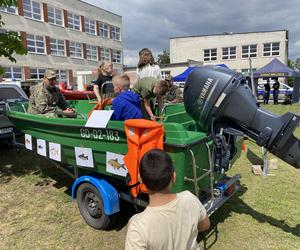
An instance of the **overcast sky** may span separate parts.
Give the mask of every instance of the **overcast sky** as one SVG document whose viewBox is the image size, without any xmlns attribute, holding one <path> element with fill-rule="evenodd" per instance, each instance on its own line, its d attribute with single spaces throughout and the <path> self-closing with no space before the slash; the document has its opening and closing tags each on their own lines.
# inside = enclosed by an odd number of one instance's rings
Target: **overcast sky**
<svg viewBox="0 0 300 250">
<path fill-rule="evenodd" d="M 249 1 L 245 0 L 83 0 L 85 1 L 122 16 L 123 24 L 123 30 L 124 64 L 131 66 L 136 66 L 138 58 L 138 51 L 142 48 L 147 47 L 151 49 L 155 55 L 162 52 L 165 49 L 169 51 L 169 37 L 198 35 L 217 34 L 225 32 L 244 32 L 263 31 L 285 29 L 289 29 L 289 57 L 293 60 L 300 57 L 300 0 L 253 0 Z"/>
</svg>

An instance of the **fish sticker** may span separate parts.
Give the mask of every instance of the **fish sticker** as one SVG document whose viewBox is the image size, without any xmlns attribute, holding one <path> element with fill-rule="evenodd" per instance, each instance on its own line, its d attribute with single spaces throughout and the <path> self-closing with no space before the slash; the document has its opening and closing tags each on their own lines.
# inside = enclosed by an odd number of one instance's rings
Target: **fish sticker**
<svg viewBox="0 0 300 250">
<path fill-rule="evenodd" d="M 89 158 L 86 154 L 85 156 L 83 152 L 82 154 L 78 155 L 79 158 L 83 160 L 88 160 Z"/>
<path fill-rule="evenodd" d="M 73 148 L 75 149 L 76 164 L 79 166 L 85 167 L 94 168 L 93 155 L 92 149 L 90 148 L 78 147 Z"/>
<path fill-rule="evenodd" d="M 32 136 L 28 134 L 25 134 L 25 145 L 26 149 L 32 150 Z"/>
<path fill-rule="evenodd" d="M 42 139 L 37 139 L 37 152 L 38 154 L 46 157 L 47 156 L 46 145 L 46 141 Z"/>
<path fill-rule="evenodd" d="M 114 159 L 110 159 L 108 162 L 108 164 L 114 168 L 114 169 L 118 169 L 122 168 L 126 170 L 127 170 L 125 166 L 125 164 L 121 164 L 118 162 L 118 158 Z"/>
<path fill-rule="evenodd" d="M 124 162 L 124 155 L 111 152 L 106 152 L 106 172 L 120 176 L 126 177 L 128 173 L 127 167 L 126 166 Z"/>
<path fill-rule="evenodd" d="M 57 161 L 61 162 L 61 145 L 56 143 L 49 142 L 49 158 Z"/>
</svg>

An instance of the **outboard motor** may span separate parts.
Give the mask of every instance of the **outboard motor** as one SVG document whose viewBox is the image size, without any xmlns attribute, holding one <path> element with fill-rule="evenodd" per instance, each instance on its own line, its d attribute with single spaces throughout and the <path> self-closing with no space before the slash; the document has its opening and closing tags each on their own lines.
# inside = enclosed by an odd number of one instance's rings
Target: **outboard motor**
<svg viewBox="0 0 300 250">
<path fill-rule="evenodd" d="M 184 90 L 184 98 L 185 108 L 187 112 L 197 123 L 203 131 L 210 132 L 214 135 L 220 135 L 222 130 L 230 128 L 244 133 L 254 140 L 259 146 L 263 146 L 272 153 L 296 168 L 300 168 L 300 141 L 292 134 L 300 122 L 300 116 L 293 113 L 289 112 L 281 116 L 276 115 L 264 109 L 260 108 L 257 104 L 256 99 L 247 85 L 245 79 L 242 74 L 220 66 L 204 66 L 196 69 L 191 72 L 187 79 Z M 219 137 L 219 146 L 227 147 Z"/>
</svg>

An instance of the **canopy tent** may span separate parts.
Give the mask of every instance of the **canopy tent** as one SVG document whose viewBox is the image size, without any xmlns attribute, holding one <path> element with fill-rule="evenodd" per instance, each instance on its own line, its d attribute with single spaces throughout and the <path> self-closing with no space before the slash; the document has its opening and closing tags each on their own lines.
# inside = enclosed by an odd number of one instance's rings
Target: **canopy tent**
<svg viewBox="0 0 300 250">
<path fill-rule="evenodd" d="M 300 72 L 294 70 L 290 68 L 284 64 L 276 58 L 275 57 L 272 61 L 263 67 L 259 69 L 253 73 L 254 78 L 273 77 L 293 77 L 295 78 L 293 90 L 293 102 L 298 102 L 300 97 Z"/>
<path fill-rule="evenodd" d="M 300 77 L 300 72 L 295 71 L 284 64 L 276 58 L 275 57 L 272 61 L 263 67 L 254 72 L 253 75 L 255 78 L 270 77 Z"/>
<path fill-rule="evenodd" d="M 182 73 L 174 77 L 173 76 L 173 81 L 176 82 L 185 82 L 188 76 L 197 66 L 191 66 L 189 67 Z M 229 68 L 224 64 L 219 64 L 216 66 L 220 66 L 222 67 Z"/>
</svg>

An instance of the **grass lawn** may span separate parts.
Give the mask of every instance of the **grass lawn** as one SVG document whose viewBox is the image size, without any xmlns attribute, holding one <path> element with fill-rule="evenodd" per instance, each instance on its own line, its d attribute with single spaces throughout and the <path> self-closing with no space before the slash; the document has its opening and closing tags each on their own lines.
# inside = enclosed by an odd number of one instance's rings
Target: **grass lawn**
<svg viewBox="0 0 300 250">
<path fill-rule="evenodd" d="M 123 249 L 127 228 L 126 224 L 132 210 L 129 205 L 125 208 L 116 228 L 110 231 L 97 231 L 88 226 L 83 220 L 75 203 L 71 202 L 70 189 L 73 181 L 56 169 L 53 163 L 41 157 L 33 156 L 31 152 L 22 150 L 18 153 L 13 150 L 0 150 L 0 249 Z M 211 249 L 300 249 L 300 171 L 279 160 L 279 168 L 271 171 L 272 176 L 266 178 L 255 176 L 251 173 L 251 164 L 261 164 L 260 153 L 260 148 L 250 141 L 246 141 L 247 150 L 237 161 L 228 174 L 242 173 L 241 183 L 242 187 L 238 194 L 216 212 L 210 219 L 217 225 L 217 231 L 213 231 L 208 239 L 200 242 L 201 249 L 205 245 Z M 300 104 L 288 106 L 272 104 L 264 107 L 275 113 L 281 114 L 288 111 L 300 114 Z M 300 138 L 300 127 L 296 132 L 297 137 Z M 277 158 L 270 154 L 270 158 Z"/>
</svg>

